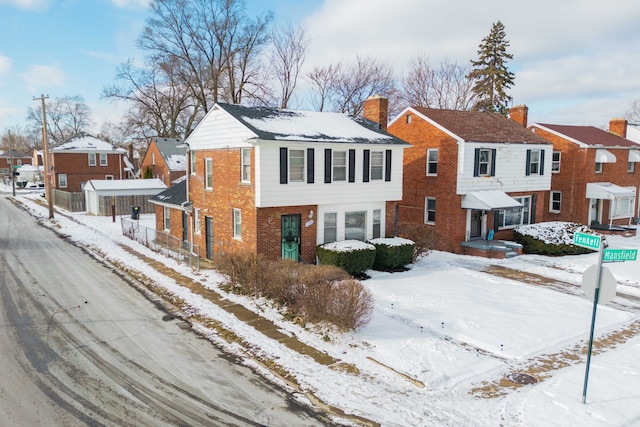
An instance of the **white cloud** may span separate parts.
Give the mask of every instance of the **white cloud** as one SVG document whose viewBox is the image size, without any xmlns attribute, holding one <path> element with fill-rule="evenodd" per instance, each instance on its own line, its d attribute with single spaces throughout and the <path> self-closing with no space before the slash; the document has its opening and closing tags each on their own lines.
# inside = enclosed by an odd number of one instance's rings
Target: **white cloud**
<svg viewBox="0 0 640 427">
<path fill-rule="evenodd" d="M 111 0 L 111 3 L 117 7 L 123 9 L 144 9 L 149 7 L 151 0 Z"/>
<path fill-rule="evenodd" d="M 22 76 L 27 88 L 31 92 L 39 92 L 43 91 L 46 92 L 55 87 L 59 87 L 63 85 L 66 77 L 63 71 L 55 66 L 41 65 L 34 65 L 29 68 Z"/>
<path fill-rule="evenodd" d="M 396 0 L 390 8 L 388 0 L 325 0 L 322 6 L 306 19 L 310 42 L 305 70 L 342 61 L 352 62 L 358 55 L 366 55 L 391 62 L 399 77 L 412 58 L 419 54 L 426 54 L 434 66 L 447 59 L 464 65 L 476 58 L 479 44 L 490 32 L 492 24 L 499 20 L 505 25 L 506 38 L 510 43 L 508 51 L 515 56 L 509 65 L 516 77 L 511 93 L 515 104 L 528 104 L 530 117 L 537 113 L 531 106 L 554 103 L 557 109 L 571 105 L 584 116 L 571 118 L 583 125 L 586 120 L 598 124 L 607 122 L 612 112 L 621 117 L 629 106 L 631 100 L 640 96 L 640 55 L 636 52 L 640 41 L 640 10 L 634 0 L 619 0 L 613 3 L 599 2 L 540 0 L 526 10 L 505 0 L 459 0 L 453 8 L 452 3 L 411 0 Z"/>
<path fill-rule="evenodd" d="M 12 66 L 12 62 L 10 58 L 1 54 L 0 55 L 0 74 L 10 73 Z"/>
<path fill-rule="evenodd" d="M 17 7 L 21 9 L 28 10 L 44 10 L 48 8 L 52 0 L 0 0 L 0 5 L 8 5 Z"/>
</svg>

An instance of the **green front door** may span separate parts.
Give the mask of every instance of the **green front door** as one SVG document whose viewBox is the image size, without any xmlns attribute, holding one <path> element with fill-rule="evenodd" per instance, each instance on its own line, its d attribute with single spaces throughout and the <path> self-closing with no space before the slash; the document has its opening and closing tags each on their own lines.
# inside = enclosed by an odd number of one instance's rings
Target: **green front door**
<svg viewBox="0 0 640 427">
<path fill-rule="evenodd" d="M 301 240 L 300 237 L 300 229 L 301 215 L 297 214 L 291 215 L 283 215 L 281 218 L 282 244 L 282 259 L 289 259 L 298 261 L 299 257 Z"/>
</svg>

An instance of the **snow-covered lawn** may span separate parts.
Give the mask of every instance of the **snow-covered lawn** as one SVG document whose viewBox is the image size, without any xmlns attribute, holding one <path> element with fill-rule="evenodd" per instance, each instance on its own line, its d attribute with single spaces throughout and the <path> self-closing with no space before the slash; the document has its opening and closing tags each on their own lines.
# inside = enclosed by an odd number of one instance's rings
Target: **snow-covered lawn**
<svg viewBox="0 0 640 427">
<path fill-rule="evenodd" d="M 597 261 L 597 253 L 557 258 L 527 255 L 507 260 L 491 260 L 433 251 L 404 273 L 367 272 L 372 278 L 363 282 L 375 297 L 375 310 L 370 324 L 360 330 L 342 335 L 332 334 L 330 343 L 323 339 L 324 333 L 303 329 L 281 319 L 263 304 L 231 295 L 226 297 L 241 303 L 274 320 L 286 332 L 340 360 L 357 366 L 361 374 L 355 375 L 322 366 L 275 343 L 187 291 L 180 291 L 181 297 L 213 317 L 222 318 L 227 327 L 256 345 L 292 373 L 301 385 L 329 404 L 342 408 L 346 412 L 374 420 L 385 426 L 617 426 L 640 425 L 640 338 L 636 336 L 592 357 L 586 405 L 582 403 L 585 362 L 584 356 L 565 367 L 549 371 L 539 384 L 504 389 L 501 397 L 486 398 L 470 391 L 498 381 L 513 370 L 563 351 L 570 352 L 587 341 L 591 322 L 592 304 L 577 291 L 572 294 L 496 276 L 482 271 L 488 265 L 499 265 L 580 285 L 582 272 Z M 55 221 L 59 231 L 84 244 L 99 247 L 113 259 L 129 263 L 150 275 L 162 286 L 175 290 L 175 283 L 156 274 L 115 245 L 115 241 L 134 246 L 148 256 L 160 256 L 138 246 L 121 235 L 119 219 L 70 214 L 74 221 L 57 214 Z M 606 305 L 597 310 L 596 337 L 629 327 L 638 315 Z M 617 279 L 619 292 L 640 296 L 640 266 L 639 261 L 607 264 Z M 215 271 L 203 271 L 198 275 L 171 260 L 163 259 L 164 263 L 214 288 L 221 278 Z M 640 238 L 608 237 L 610 248 L 640 248 Z M 32 196 L 19 195 L 18 199 L 27 205 L 33 214 L 47 219 L 47 209 L 31 201 Z M 141 222 L 153 227 L 153 216 L 142 215 Z"/>
</svg>

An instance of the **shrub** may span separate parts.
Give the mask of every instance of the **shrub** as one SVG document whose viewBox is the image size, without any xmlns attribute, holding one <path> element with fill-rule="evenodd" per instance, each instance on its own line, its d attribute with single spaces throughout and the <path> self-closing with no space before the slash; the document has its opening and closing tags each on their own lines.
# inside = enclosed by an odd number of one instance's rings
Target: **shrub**
<svg viewBox="0 0 640 427">
<path fill-rule="evenodd" d="M 316 253 L 320 264 L 325 265 L 333 265 L 341 268 L 353 276 L 361 274 L 372 268 L 375 258 L 375 246 L 359 241 L 351 240 L 331 243 L 317 246 Z"/>
<path fill-rule="evenodd" d="M 591 253 L 593 251 L 573 244 L 573 236 L 575 232 L 581 232 L 589 234 L 598 234 L 586 226 L 581 224 L 569 222 L 547 222 L 517 227 L 514 231 L 514 237 L 515 241 L 523 245 L 523 252 L 530 254 L 538 254 L 552 256 L 559 256 Z"/>
<path fill-rule="evenodd" d="M 403 267 L 412 262 L 416 244 L 410 240 L 402 238 L 381 238 L 369 241 L 370 244 L 374 245 L 376 249 L 373 269 L 384 271 L 392 271 Z"/>
<path fill-rule="evenodd" d="M 413 241 L 415 244 L 414 252 L 412 258 L 412 262 L 414 262 L 423 255 L 427 254 L 431 250 L 437 248 L 440 240 L 440 236 L 433 226 L 422 224 L 405 223 L 398 226 L 398 236 Z"/>
<path fill-rule="evenodd" d="M 304 325 L 307 322 L 328 322 L 335 323 L 337 327 L 343 330 L 361 326 L 370 319 L 370 313 L 365 308 L 373 306 L 371 295 L 343 269 L 332 265 L 307 265 L 288 260 L 278 261 L 267 261 L 255 254 L 238 252 L 229 252 L 217 255 L 214 261 L 218 270 L 229 277 L 229 290 L 240 294 L 258 296 L 270 299 L 285 311 L 285 316 Z M 363 297 L 362 301 L 358 300 L 358 296 Z"/>
<path fill-rule="evenodd" d="M 345 281 L 338 282 L 333 285 L 331 289 L 331 305 L 328 311 L 330 317 L 328 320 L 342 330 L 349 330 L 356 329 L 369 323 L 373 311 L 374 301 L 371 293 L 357 280 L 350 279 Z"/>
</svg>

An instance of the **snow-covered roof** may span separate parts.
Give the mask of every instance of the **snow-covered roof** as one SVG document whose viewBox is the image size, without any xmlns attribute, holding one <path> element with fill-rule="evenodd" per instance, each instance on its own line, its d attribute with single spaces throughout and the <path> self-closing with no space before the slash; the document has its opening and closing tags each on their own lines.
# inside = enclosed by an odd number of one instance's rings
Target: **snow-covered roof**
<svg viewBox="0 0 640 427">
<path fill-rule="evenodd" d="M 185 148 L 181 148 L 177 147 L 183 142 L 180 138 L 153 138 L 153 141 L 164 159 L 170 171 L 186 171 L 187 161 Z"/>
<path fill-rule="evenodd" d="M 78 152 L 82 153 L 85 152 L 116 153 L 127 154 L 125 149 L 116 147 L 110 143 L 89 135 L 84 134 L 73 138 L 66 142 L 50 150 L 57 153 L 62 152 Z"/>
<path fill-rule="evenodd" d="M 218 107 L 223 109 L 264 140 L 281 140 L 315 142 L 373 143 L 384 144 L 397 144 L 408 145 L 407 143 L 380 129 L 378 124 L 366 119 L 353 117 L 343 113 L 325 112 L 299 111 L 261 107 L 248 107 L 237 105 L 218 103 Z"/>
<path fill-rule="evenodd" d="M 129 190 L 134 189 L 139 190 L 143 190 L 147 189 L 152 190 L 165 190 L 167 187 L 162 180 L 155 178 L 151 179 L 138 179 L 116 180 L 90 180 L 85 184 L 85 188 L 91 187 L 96 190 Z"/>
</svg>

